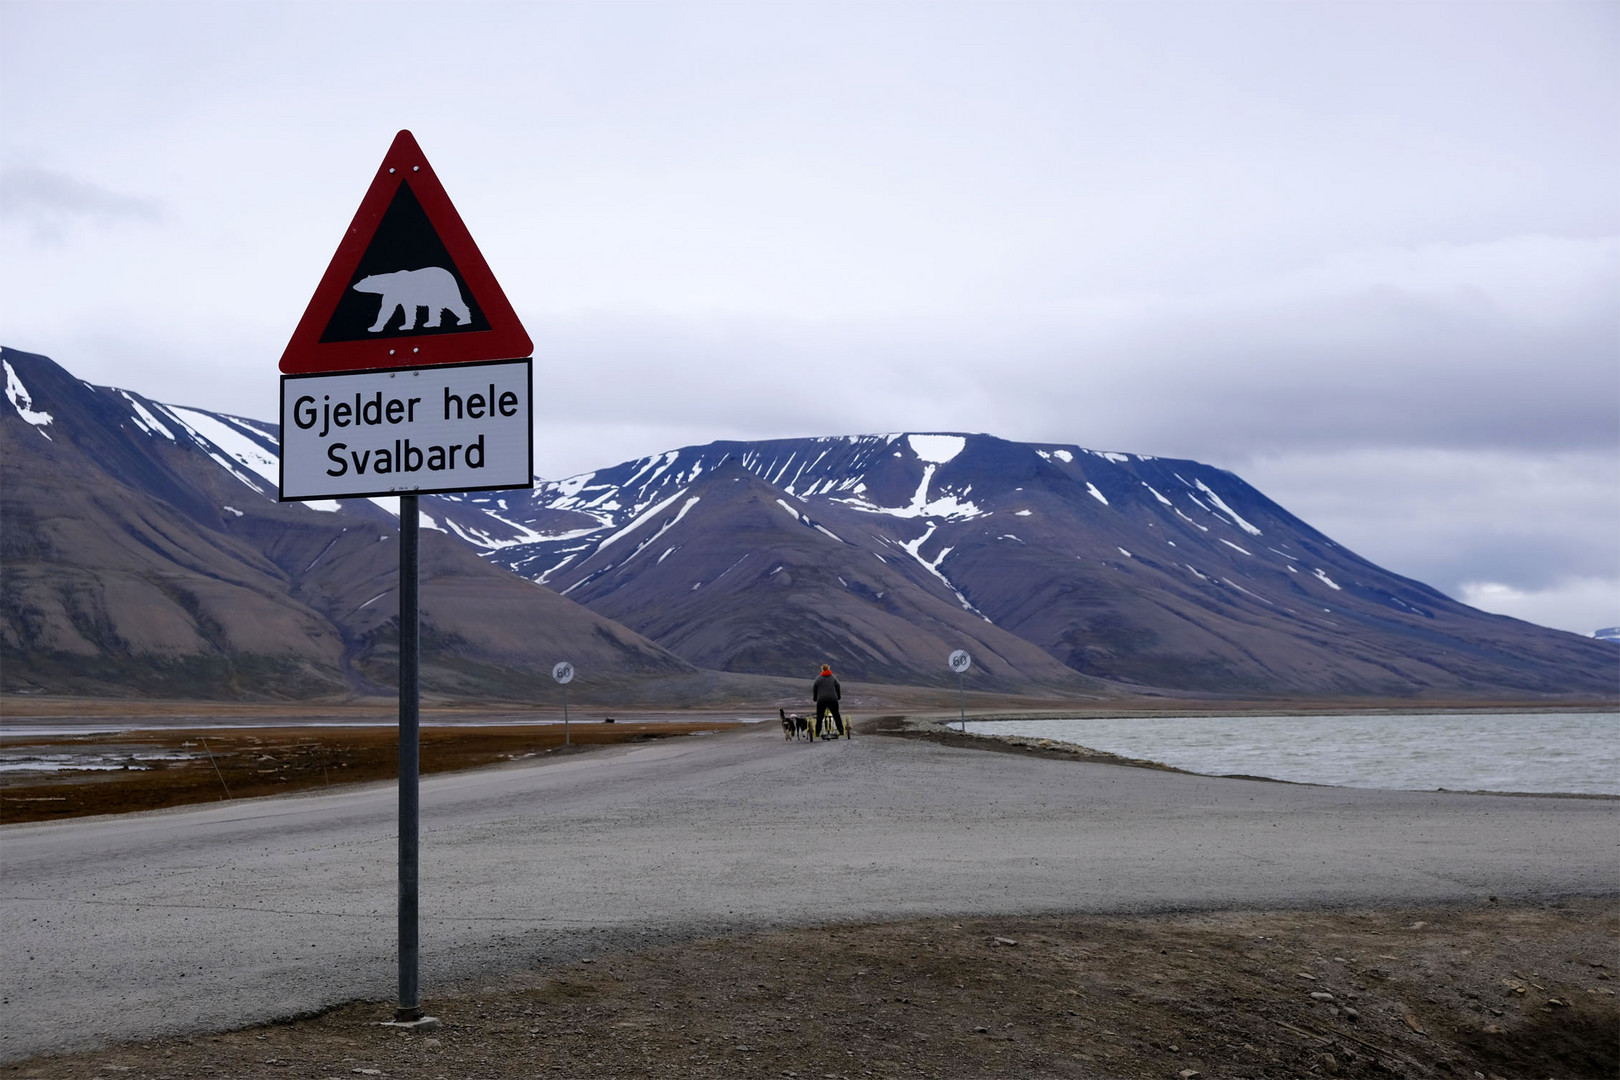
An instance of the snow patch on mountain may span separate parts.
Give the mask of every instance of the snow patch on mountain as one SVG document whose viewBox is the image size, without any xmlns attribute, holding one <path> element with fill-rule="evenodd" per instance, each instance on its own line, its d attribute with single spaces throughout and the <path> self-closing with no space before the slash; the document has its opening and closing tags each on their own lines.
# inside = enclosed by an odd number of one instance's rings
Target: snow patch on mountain
<svg viewBox="0 0 1620 1080">
<path fill-rule="evenodd" d="M 1271 606 L 1275 606 L 1272 601 L 1249 590 L 1228 578 L 1224 578 L 1220 579 L 1229 586 L 1261 602 Z"/>
<path fill-rule="evenodd" d="M 684 489 L 661 501 L 646 511 L 638 515 L 627 525 L 600 542 L 596 549 L 599 553 L 615 542 L 632 532 L 642 524 L 654 517 L 676 501 L 686 493 Z"/>
<path fill-rule="evenodd" d="M 135 414 L 132 418 L 138 427 L 149 435 L 161 435 L 172 442 L 176 441 L 174 434 L 133 396 L 127 391 L 119 391 Z"/>
<path fill-rule="evenodd" d="M 648 479 L 648 483 L 655 481 L 660 474 L 665 471 L 678 459 L 679 451 L 670 451 L 660 455 L 656 455 L 642 460 L 642 467 L 624 483 L 621 487 L 630 487 L 650 469 L 657 468 Z"/>
<path fill-rule="evenodd" d="M 942 518 L 952 520 L 967 520 L 986 515 L 982 509 L 964 497 L 951 493 L 943 493 L 937 498 L 929 500 L 929 491 L 938 463 L 931 462 L 925 465 L 923 476 L 908 505 L 901 507 L 886 507 L 878 505 L 861 496 L 835 500 L 856 510 L 905 518 Z"/>
<path fill-rule="evenodd" d="M 1249 523 L 1228 506 L 1222 499 L 1201 480 L 1197 481 L 1197 487 L 1204 492 L 1217 507 L 1233 520 L 1235 524 L 1249 534 L 1255 536 L 1262 535 L 1261 530 Z"/>
<path fill-rule="evenodd" d="M 159 407 L 213 460 L 242 483 L 261 495 L 267 492 L 237 466 L 242 466 L 270 481 L 273 490 L 279 492 L 279 467 L 275 458 L 237 431 L 228 427 L 209 414 L 176 406 Z"/>
<path fill-rule="evenodd" d="M 54 422 L 51 414 L 33 409 L 33 399 L 9 361 L 0 360 L 4 367 L 6 379 L 6 396 L 23 420 L 38 429 L 42 435 L 48 439 L 52 438 L 42 429 Z"/>
<path fill-rule="evenodd" d="M 952 460 L 965 448 L 966 440 L 963 436 L 914 434 L 907 437 L 908 444 L 920 460 L 937 464 L 945 464 Z"/>
<path fill-rule="evenodd" d="M 162 406 L 171 416 L 176 418 L 193 434 L 229 456 L 234 461 L 250 470 L 269 483 L 279 492 L 279 463 L 276 455 L 212 414 L 177 406 Z M 139 404 L 132 400 L 131 404 L 139 408 Z M 256 490 L 262 490 L 250 482 Z"/>
<path fill-rule="evenodd" d="M 581 474 L 553 482 L 554 487 L 558 493 L 558 500 L 551 505 L 560 508 L 570 508 L 564 505 L 563 500 L 570 500 L 576 497 L 596 475 L 594 471 Z"/>
<path fill-rule="evenodd" d="M 666 533 L 682 520 L 693 507 L 701 501 L 701 496 L 692 496 L 671 519 L 662 526 L 657 533 L 638 544 L 635 551 L 619 565 L 627 563 L 642 551 L 657 541 Z"/>
<path fill-rule="evenodd" d="M 964 609 L 978 615 L 987 622 L 992 621 L 969 602 L 966 598 L 939 568 L 946 557 L 955 547 L 945 546 L 932 561 L 927 559 L 921 554 L 921 548 L 938 528 L 938 522 L 929 522 L 927 528 L 921 537 L 909 542 L 896 542 L 904 550 L 908 552 L 915 560 L 944 584 L 958 600 Z"/>
</svg>

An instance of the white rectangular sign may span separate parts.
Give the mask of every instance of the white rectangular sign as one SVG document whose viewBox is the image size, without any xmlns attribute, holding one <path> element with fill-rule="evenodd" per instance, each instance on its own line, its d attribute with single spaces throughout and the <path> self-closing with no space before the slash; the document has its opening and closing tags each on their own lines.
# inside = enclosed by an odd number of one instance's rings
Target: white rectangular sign
<svg viewBox="0 0 1620 1080">
<path fill-rule="evenodd" d="M 532 360 L 521 360 L 333 374 L 284 376 L 282 380 L 280 482 L 282 501 L 338 497 L 527 488 L 532 486 Z"/>
</svg>

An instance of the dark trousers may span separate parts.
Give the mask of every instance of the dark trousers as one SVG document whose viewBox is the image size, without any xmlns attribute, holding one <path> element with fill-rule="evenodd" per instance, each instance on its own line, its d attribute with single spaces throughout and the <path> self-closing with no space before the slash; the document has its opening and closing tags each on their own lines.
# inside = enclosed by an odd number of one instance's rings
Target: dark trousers
<svg viewBox="0 0 1620 1080">
<path fill-rule="evenodd" d="M 844 723 L 842 719 L 838 701 L 835 698 L 816 702 L 815 732 L 819 736 L 824 737 L 824 717 L 829 711 L 836 728 L 836 734 L 830 737 L 836 738 L 844 733 Z"/>
</svg>

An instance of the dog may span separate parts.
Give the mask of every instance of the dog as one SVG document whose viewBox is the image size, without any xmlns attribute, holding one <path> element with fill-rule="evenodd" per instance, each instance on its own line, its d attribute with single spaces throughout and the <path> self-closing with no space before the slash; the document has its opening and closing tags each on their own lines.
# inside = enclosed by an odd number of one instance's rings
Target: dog
<svg viewBox="0 0 1620 1080">
<path fill-rule="evenodd" d="M 785 709 L 779 708 L 779 712 L 786 739 L 791 740 L 801 737 L 811 739 L 809 718 L 800 714 L 786 714 Z"/>
</svg>

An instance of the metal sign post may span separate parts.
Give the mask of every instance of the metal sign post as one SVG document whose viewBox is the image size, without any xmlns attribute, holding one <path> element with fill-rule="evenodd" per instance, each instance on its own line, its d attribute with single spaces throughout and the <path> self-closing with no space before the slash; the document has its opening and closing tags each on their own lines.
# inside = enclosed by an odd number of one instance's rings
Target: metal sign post
<svg viewBox="0 0 1620 1080">
<path fill-rule="evenodd" d="M 400 496 L 399 784 L 398 788 L 399 843 L 398 870 L 398 929 L 399 951 L 398 1005 L 395 1022 L 415 1022 L 424 1016 L 419 999 L 419 920 L 418 916 L 419 798 L 419 660 L 420 656 L 419 593 L 419 525 L 418 496 Z"/>
<path fill-rule="evenodd" d="M 569 724 L 567 700 L 567 686 L 573 679 L 575 675 L 575 669 L 571 663 L 564 661 L 556 664 L 553 669 L 552 675 L 555 681 L 562 686 L 563 705 L 565 726 L 565 746 L 570 745 L 569 732 Z"/>
<path fill-rule="evenodd" d="M 532 342 L 410 132 L 401 130 L 396 137 L 281 358 L 282 385 L 279 498 L 290 501 L 398 494 L 400 498 L 399 673 L 399 853 L 398 880 L 399 998 L 394 1023 L 430 1025 L 419 999 L 419 836 L 420 703 L 419 494 L 533 487 Z"/>
<path fill-rule="evenodd" d="M 965 695 L 963 687 L 963 677 L 965 673 L 971 666 L 971 657 L 967 651 L 958 649 L 952 652 L 948 659 L 949 667 L 958 675 L 959 691 L 960 728 L 965 734 Z"/>
</svg>

